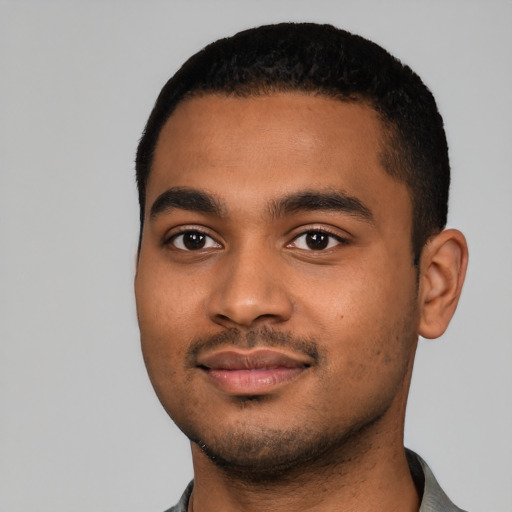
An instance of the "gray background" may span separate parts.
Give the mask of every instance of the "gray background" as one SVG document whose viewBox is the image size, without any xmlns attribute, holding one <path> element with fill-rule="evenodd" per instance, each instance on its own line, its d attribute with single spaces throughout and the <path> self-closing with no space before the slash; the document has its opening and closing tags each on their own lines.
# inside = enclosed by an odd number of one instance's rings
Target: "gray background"
<svg viewBox="0 0 512 512">
<path fill-rule="evenodd" d="M 455 503 L 474 512 L 512 511 L 512 291 L 512 172 L 512 3 L 508 1 L 227 1 L 66 2 L 0 1 L 1 144 L 0 149 L 0 340 L 0 509 L 7 511 L 161 511 L 175 502 L 192 475 L 188 443 L 167 418 L 150 388 L 140 354 L 132 290 L 138 221 L 133 165 L 136 144 L 156 96 L 165 81 L 189 55 L 216 38 L 262 23 L 290 20 L 327 21 L 371 38 L 411 65 L 434 91 L 445 119 L 451 151 L 453 182 L 450 223 L 466 232 L 471 252 L 469 275 L 458 312 L 446 335 L 439 341 L 421 341 L 407 418 L 406 443 L 425 457 Z"/>
</svg>

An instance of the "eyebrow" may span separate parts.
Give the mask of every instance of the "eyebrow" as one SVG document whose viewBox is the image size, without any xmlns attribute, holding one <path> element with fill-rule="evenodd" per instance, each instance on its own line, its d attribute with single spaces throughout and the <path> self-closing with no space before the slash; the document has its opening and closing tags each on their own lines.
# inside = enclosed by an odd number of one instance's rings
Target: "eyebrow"
<svg viewBox="0 0 512 512">
<path fill-rule="evenodd" d="M 219 202 L 210 194 L 194 189 L 176 187 L 167 190 L 158 196 L 158 197 L 151 206 L 150 217 L 152 219 L 162 213 L 175 209 L 180 209 L 193 211 L 221 216 L 224 209 Z"/>
<path fill-rule="evenodd" d="M 357 198 L 349 195 L 343 191 L 302 191 L 271 201 L 269 205 L 269 213 L 271 218 L 278 218 L 302 212 L 315 211 L 326 211 L 341 212 L 361 219 L 367 222 L 373 223 L 373 216 L 370 210 Z M 151 219 L 163 213 L 176 209 L 180 209 L 221 216 L 225 214 L 226 209 L 219 200 L 210 194 L 200 190 L 190 188 L 176 187 L 167 190 L 158 196 L 151 207 L 150 214 Z"/>
<path fill-rule="evenodd" d="M 326 211 L 341 212 L 361 219 L 367 222 L 373 223 L 374 219 L 371 210 L 367 207 L 357 198 L 349 195 L 343 191 L 305 191 L 289 195 L 272 202 L 270 206 L 270 213 L 271 217 L 281 217 L 295 213 L 311 211 Z"/>
</svg>

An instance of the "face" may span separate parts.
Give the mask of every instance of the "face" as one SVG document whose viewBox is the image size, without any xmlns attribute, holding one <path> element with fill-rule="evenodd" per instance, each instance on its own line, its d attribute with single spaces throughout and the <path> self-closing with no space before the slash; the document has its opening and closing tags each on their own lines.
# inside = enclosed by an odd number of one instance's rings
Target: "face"
<svg viewBox="0 0 512 512">
<path fill-rule="evenodd" d="M 381 424 L 375 436 L 401 427 L 418 330 L 416 279 L 411 246 L 411 202 L 406 187 L 388 176 L 381 165 L 382 127 L 374 111 L 365 105 L 306 95 L 286 93 L 263 97 L 241 98 L 208 95 L 182 101 L 165 126 L 159 138 L 147 190 L 145 223 L 135 284 L 143 353 L 151 381 L 164 407 L 184 433 L 219 464 L 253 468 L 286 467 L 347 446 L 372 425 Z"/>
</svg>

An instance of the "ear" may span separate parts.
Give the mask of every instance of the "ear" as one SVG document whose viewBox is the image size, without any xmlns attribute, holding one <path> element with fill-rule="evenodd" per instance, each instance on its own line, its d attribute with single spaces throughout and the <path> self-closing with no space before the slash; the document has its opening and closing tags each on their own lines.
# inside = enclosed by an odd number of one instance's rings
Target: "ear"
<svg viewBox="0 0 512 512">
<path fill-rule="evenodd" d="M 430 339 L 439 337 L 444 333 L 456 309 L 461 292 L 466 272 L 468 261 L 468 249 L 466 239 L 460 231 L 452 229 L 443 231 L 429 240 L 423 250 L 420 262 L 419 302 L 420 314 L 419 335 Z"/>
</svg>

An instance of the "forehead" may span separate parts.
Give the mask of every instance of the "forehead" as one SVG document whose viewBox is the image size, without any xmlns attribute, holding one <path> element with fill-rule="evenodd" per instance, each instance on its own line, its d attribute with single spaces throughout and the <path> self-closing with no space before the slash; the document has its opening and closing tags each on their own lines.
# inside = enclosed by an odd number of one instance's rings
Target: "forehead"
<svg viewBox="0 0 512 512">
<path fill-rule="evenodd" d="M 208 94 L 184 100 L 177 107 L 164 126 L 157 141 L 156 154 L 170 151 L 192 159 L 189 164 L 204 163 L 208 165 L 227 159 L 226 164 L 239 158 L 238 150 L 242 141 L 246 151 L 257 148 L 265 150 L 258 156 L 276 162 L 284 159 L 310 164 L 310 158 L 316 158 L 326 150 L 341 157 L 362 152 L 377 154 L 383 138 L 382 126 L 375 111 L 362 102 L 346 102 L 324 96 L 295 93 L 277 93 L 273 95 L 242 97 Z M 191 142 L 184 146 L 180 144 L 185 137 Z"/>
<path fill-rule="evenodd" d="M 188 99 L 179 104 L 161 131 L 157 144 L 147 190 L 147 205 L 151 204 L 159 193 L 168 188 L 179 186 L 199 188 L 228 197 L 231 192 L 234 199 L 243 192 L 245 204 L 278 195 L 295 192 L 301 189 L 341 189 L 377 206 L 394 195 L 408 198 L 405 187 L 391 178 L 385 171 L 381 161 L 384 139 L 383 126 L 374 110 L 362 102 L 346 102 L 322 96 L 294 93 L 280 93 L 267 96 L 239 97 L 209 94 Z"/>
</svg>

